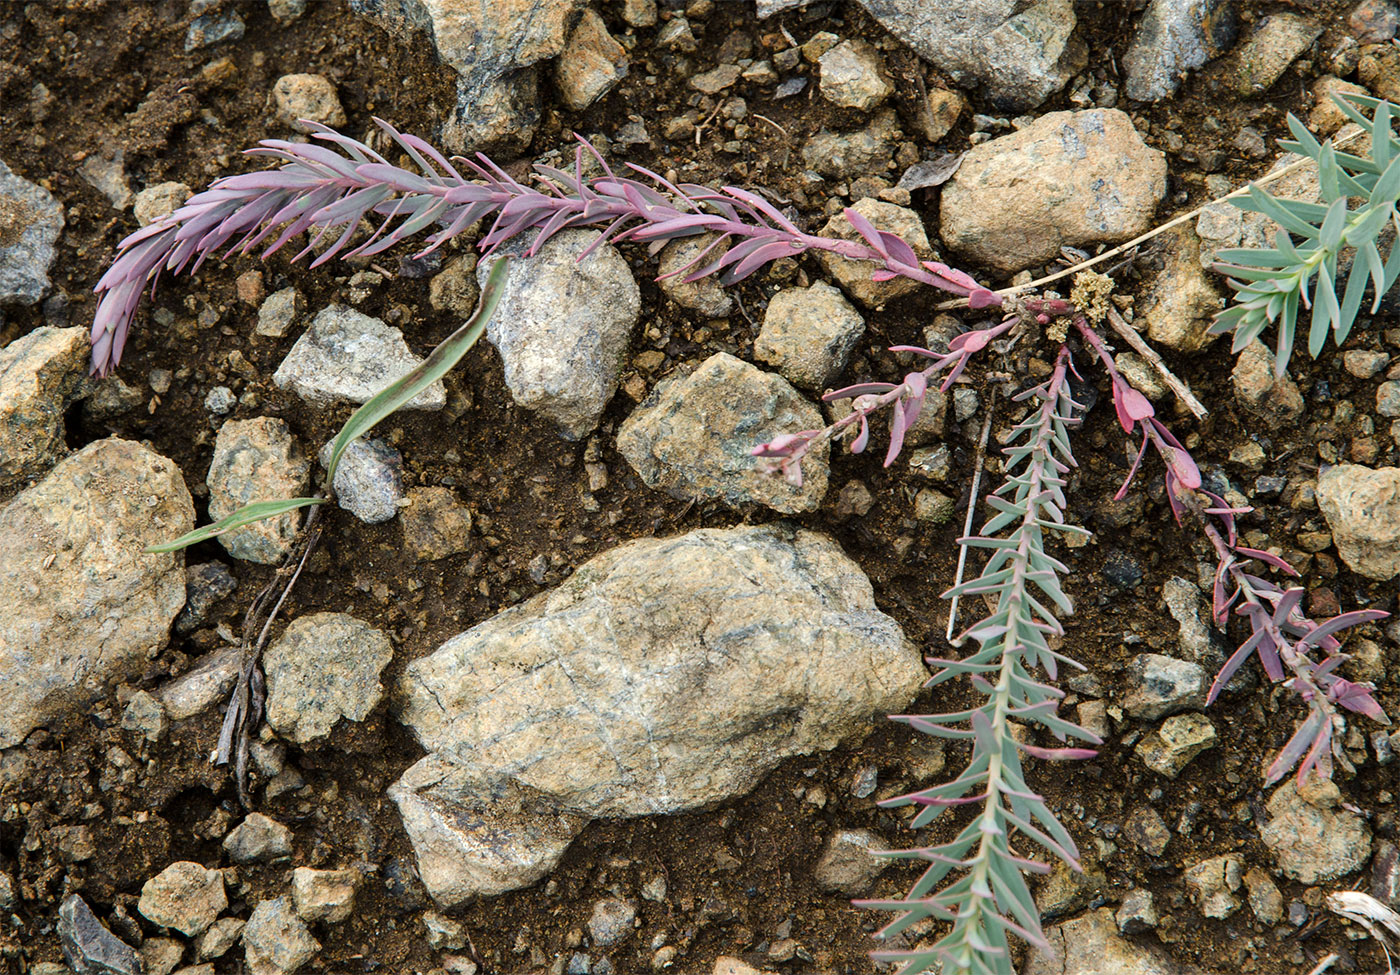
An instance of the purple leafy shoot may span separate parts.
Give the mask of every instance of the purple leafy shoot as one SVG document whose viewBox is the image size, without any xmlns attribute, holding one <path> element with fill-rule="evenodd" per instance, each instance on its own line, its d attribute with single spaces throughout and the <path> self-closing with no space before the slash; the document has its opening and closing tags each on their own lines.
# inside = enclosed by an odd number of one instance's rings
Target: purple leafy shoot
<svg viewBox="0 0 1400 975">
<path fill-rule="evenodd" d="M 847 211 L 860 241 L 809 234 L 756 192 L 728 185 L 719 190 L 667 180 L 639 166 L 630 168 L 647 181 L 615 174 L 593 146 L 580 138 L 573 173 L 543 165 L 535 167 L 538 186 L 523 185 L 485 155 L 449 161 L 427 143 L 376 118 L 380 130 L 412 161 L 414 169 L 397 166 L 367 145 L 323 126 L 313 126 L 313 144 L 267 139 L 248 153 L 278 159 L 281 168 L 221 178 L 170 214 L 122 240 L 112 265 L 94 289 L 100 297 L 92 328 L 92 372 L 104 376 L 117 366 L 143 293 L 164 275 L 196 270 L 210 255 L 245 253 L 262 244 L 264 260 L 304 233 L 311 240 L 293 259 L 312 258 L 313 267 L 337 257 L 374 254 L 428 231 L 420 257 L 486 219 L 491 222 L 479 245 L 487 253 L 528 232 L 534 232 L 531 254 L 564 228 L 597 227 L 602 231 L 589 250 L 608 242 L 640 242 L 653 249 L 685 237 L 712 233 L 717 239 L 683 272 L 688 282 L 716 274 L 724 285 L 738 283 L 772 261 L 814 250 L 827 250 L 849 260 L 873 262 L 879 278 L 902 277 L 967 298 L 974 308 L 999 305 L 1003 300 L 965 273 L 937 262 L 919 260 L 906 241 L 876 228 L 854 211 Z M 599 165 L 605 175 L 584 177 L 585 152 Z M 970 352 L 950 361 L 950 384 L 965 365 Z"/>
</svg>

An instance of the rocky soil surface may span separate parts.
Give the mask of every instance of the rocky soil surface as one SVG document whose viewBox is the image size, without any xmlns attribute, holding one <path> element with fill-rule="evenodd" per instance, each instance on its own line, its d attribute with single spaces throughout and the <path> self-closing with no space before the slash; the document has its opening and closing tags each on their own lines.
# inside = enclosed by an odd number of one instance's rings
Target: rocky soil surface
<svg viewBox="0 0 1400 975">
<path fill-rule="evenodd" d="M 963 749 L 884 721 L 883 714 L 963 708 L 956 684 L 923 691 L 924 655 L 947 656 L 947 604 L 985 416 L 995 444 L 1020 416 L 1007 399 L 1047 374 L 1052 342 L 1031 335 L 929 399 L 896 464 L 826 446 L 806 459 L 800 486 L 761 472 L 751 447 L 850 410 L 821 393 L 856 381 L 898 381 L 914 360 L 888 345 L 943 347 L 978 315 L 935 308 L 944 296 L 825 253 L 781 260 L 731 289 L 674 276 L 711 242 L 686 238 L 655 253 L 568 230 L 535 252 L 518 240 L 500 312 L 464 364 L 344 456 L 322 539 L 267 646 L 267 717 L 250 749 L 252 809 L 242 806 L 229 768 L 212 766 L 245 610 L 298 538 L 300 512 L 170 555 L 142 551 L 252 500 L 304 493 L 324 477 L 329 443 L 355 406 L 413 367 L 470 313 L 493 262 L 477 257 L 481 226 L 426 256 L 411 246 L 310 270 L 291 256 L 236 257 L 160 283 L 111 379 L 86 375 L 92 291 L 122 240 L 222 175 L 266 165 L 239 150 L 333 125 L 388 152 L 376 116 L 458 154 L 486 150 L 512 178 L 572 162 L 578 132 L 615 168 L 634 161 L 673 181 L 749 187 L 810 232 L 854 237 L 845 208 L 993 287 L 1033 280 L 1203 205 L 1277 165 L 1289 111 L 1325 137 L 1346 121 L 1325 96 L 1347 90 L 1400 99 L 1400 7 L 1388 0 L 1251 3 L 1240 0 L 308 0 L 0 1 L 0 943 L 4 975 L 291 975 L 295 972 L 782 975 L 884 971 L 866 956 L 877 919 L 848 900 L 900 896 L 918 874 L 873 852 L 934 842 L 908 828 L 911 810 L 878 805 L 961 769 Z M 1262 769 L 1300 720 L 1299 703 L 1249 663 L 1210 708 L 1205 690 L 1242 635 L 1210 619 L 1211 557 L 1194 534 L 1175 527 L 1155 468 L 1111 501 L 1132 460 L 1096 373 L 1086 368 L 1068 515 L 1095 535 L 1070 549 L 1065 649 L 1090 669 L 1064 678 L 1066 713 L 1107 740 L 1098 759 L 1029 770 L 1084 852 L 1082 875 L 1057 866 L 1036 891 L 1057 957 L 1017 956 L 1023 973 L 1282 973 L 1383 971 L 1385 956 L 1368 932 L 1327 910 L 1327 894 L 1355 888 L 1400 909 L 1397 732 L 1357 716 L 1341 731 L 1336 781 L 1264 787 Z M 1114 303 L 1211 410 L 1196 421 L 1141 356 L 1119 349 L 1117 363 L 1201 461 L 1208 488 L 1240 506 L 1243 541 L 1297 565 L 1310 615 L 1397 607 L 1400 528 L 1400 301 L 1362 318 L 1345 344 L 1276 374 L 1264 343 L 1234 353 L 1206 329 L 1230 291 L 1212 265 L 1218 250 L 1267 240 L 1268 221 L 1220 203 L 1113 262 Z M 1350 635 L 1343 672 L 1400 715 L 1400 623 L 1382 621 Z M 1304 168 L 1274 190 L 1315 200 L 1318 180 Z M 898 938 L 907 947 L 937 934 L 927 922 Z"/>
</svg>

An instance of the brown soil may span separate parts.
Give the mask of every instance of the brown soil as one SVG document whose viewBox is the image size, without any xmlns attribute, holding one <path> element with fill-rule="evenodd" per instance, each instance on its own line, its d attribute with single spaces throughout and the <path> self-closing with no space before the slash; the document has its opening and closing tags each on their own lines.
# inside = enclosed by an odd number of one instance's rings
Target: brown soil
<svg viewBox="0 0 1400 975">
<path fill-rule="evenodd" d="M 291 27 L 274 23 L 261 3 L 239 4 L 249 30 L 242 41 L 186 55 L 184 2 L 88 2 L 0 4 L 0 126 L 5 161 L 19 174 L 48 186 L 69 209 L 54 276 L 49 324 L 90 322 L 93 285 L 135 219 L 114 209 L 78 173 L 85 156 L 121 152 L 134 188 L 174 178 L 199 188 L 214 177 L 254 165 L 236 154 L 263 137 L 286 137 L 268 104 L 273 82 L 287 72 L 320 72 L 335 81 L 355 133 L 375 114 L 431 138 L 452 103 L 452 78 L 421 46 L 399 45 L 336 2 L 317 2 Z M 902 817 L 873 804 L 908 782 L 908 761 L 928 744 L 894 726 L 875 728 L 864 743 L 786 763 L 744 799 L 695 815 L 593 824 L 545 883 L 459 911 L 486 972 L 537 971 L 572 953 L 595 899 L 615 889 L 633 896 L 657 872 L 669 880 L 664 903 L 640 902 L 641 931 L 611 953 L 618 972 L 648 972 L 656 933 L 680 950 L 673 971 L 708 972 L 718 954 L 745 954 L 776 972 L 866 972 L 874 917 L 815 887 L 810 869 L 835 828 L 873 827 L 899 845 L 917 842 Z M 646 489 L 612 448 L 612 432 L 634 403 L 620 391 L 597 438 L 611 481 L 587 510 L 583 444 L 569 444 L 506 395 L 497 354 L 483 343 L 451 379 L 448 415 L 403 415 L 387 424 L 414 485 L 454 485 L 478 518 L 470 554 L 420 566 L 403 556 L 396 525 L 370 527 L 331 511 L 324 543 L 289 612 L 346 611 L 391 633 L 398 651 L 389 679 L 451 635 L 541 590 L 524 569 L 539 552 L 551 554 L 546 587 L 619 541 L 741 521 L 725 508 L 677 501 Z M 224 864 L 214 828 L 240 814 L 228 771 L 208 765 L 220 719 L 213 711 L 177 726 L 157 748 L 146 748 L 116 726 L 128 688 L 116 691 L 0 759 L 0 870 L 19 878 L 24 901 L 0 931 L 0 970 L 16 974 L 60 957 L 54 924 L 59 899 L 78 891 L 130 941 L 140 885 L 174 859 Z M 1218 971 L 1302 972 L 1328 951 L 1342 954 L 1335 971 L 1379 971 L 1384 963 L 1373 941 L 1355 942 L 1320 910 L 1303 930 L 1265 931 L 1245 908 L 1225 922 L 1204 919 L 1183 892 L 1181 867 L 1229 851 L 1266 865 L 1256 826 L 1266 797 L 1259 769 L 1292 730 L 1297 704 L 1259 687 L 1226 698 L 1211 713 L 1223 741 L 1170 782 L 1144 770 L 1131 751 L 1144 726 L 1122 723 L 1098 760 L 1031 771 L 1106 882 L 1090 903 L 1113 904 L 1134 885 L 1154 890 L 1164 921 L 1158 935 L 1175 957 Z M 381 865 L 347 922 L 315 932 L 325 946 L 315 970 L 409 972 L 435 967 L 417 916 L 428 905 L 386 788 L 420 753 L 406 732 L 382 712 L 321 748 L 290 754 L 308 786 L 263 808 L 296 831 L 295 865 L 332 866 L 359 860 Z M 269 380 L 292 341 L 253 336 L 256 309 L 237 300 L 233 280 L 255 263 L 243 260 L 164 285 L 153 306 L 174 315 L 169 329 L 143 315 L 119 373 L 140 390 L 154 367 L 176 373 L 170 393 L 109 423 L 88 425 L 73 411 L 71 446 L 112 434 L 147 442 L 180 465 L 192 490 L 201 491 L 214 433 L 202 400 L 213 384 L 261 396 L 230 416 L 283 415 L 304 445 L 329 440 L 349 411 L 308 411 Z M 1195 578 L 1194 536 L 1173 526 L 1154 474 L 1140 479 L 1125 528 L 1105 528 L 1105 504 L 1126 469 L 1123 439 L 1101 405 L 1080 436 L 1071 517 L 1102 533 L 1093 545 L 1068 554 L 1077 606 L 1064 645 L 1099 677 L 1110 700 L 1128 659 L 1147 648 L 1172 652 L 1177 633 L 1159 598 L 1167 578 Z M 655 144 L 630 158 L 696 182 L 758 184 L 805 203 L 804 213 L 819 226 L 824 199 L 802 196 L 796 147 L 821 126 L 850 127 L 861 121 L 808 94 L 776 103 L 758 87 L 739 92 L 776 125 L 754 124 L 742 156 L 724 155 L 717 132 L 683 146 L 665 142 L 659 129 L 686 105 L 688 65 L 648 47 L 655 30 L 640 30 L 631 78 L 587 113 L 569 114 L 550 97 L 534 154 L 566 144 L 571 131 L 612 134 L 633 115 L 646 119 Z M 954 525 L 931 529 L 911 519 L 909 471 L 869 456 L 836 458 L 826 507 L 802 521 L 831 533 L 872 578 L 879 602 L 920 646 L 940 648 L 956 551 Z M 1308 476 L 1324 439 L 1347 452 L 1357 423 L 1332 426 L 1332 404 L 1355 395 L 1364 414 L 1375 385 L 1347 377 L 1332 349 L 1316 363 L 1293 360 L 1311 412 L 1295 430 L 1257 430 L 1232 411 L 1226 355 L 1174 361 L 1215 414 L 1199 430 L 1199 458 L 1220 470 L 1231 448 L 1255 434 L 1271 459 L 1265 473 Z M 1175 130 L 1189 151 L 1220 150 L 1232 179 L 1255 176 L 1264 164 L 1241 157 L 1232 139 L 1248 123 L 1271 139 L 1284 133 L 1284 112 L 1310 109 L 1306 73 L 1294 67 L 1263 100 L 1237 102 L 1221 94 L 1212 69 L 1191 80 L 1174 100 L 1141 111 L 1154 146 Z M 718 349 L 748 354 L 773 281 L 759 276 L 739 288 L 745 311 L 710 333 L 658 294 L 641 253 L 633 252 L 645 306 L 635 350 L 661 348 L 666 366 L 630 380 L 634 390 Z M 819 28 L 876 39 L 882 34 L 857 8 L 814 4 L 820 23 L 797 12 L 762 23 L 737 2 L 696 24 L 705 51 L 738 29 L 762 46 L 784 24 L 800 41 Z M 427 304 L 427 280 L 397 276 L 360 307 L 404 327 L 413 348 L 424 352 L 458 324 Z M 884 345 L 917 340 L 936 296 L 921 294 L 875 315 L 847 379 L 893 373 Z M 1166 857 L 1153 860 L 1116 833 L 1133 807 L 1152 804 L 1172 828 L 1189 806 L 1200 810 L 1190 835 L 1174 835 Z M 279 255 L 263 267 L 268 292 L 294 282 L 314 309 L 344 296 L 345 265 L 308 272 Z M 1124 52 L 1131 24 L 1118 3 L 1082 3 L 1080 28 L 1099 62 Z M 1391 606 L 1392 595 L 1321 556 L 1304 581 L 1334 591 L 1344 606 Z M 1346 798 L 1368 813 L 1377 835 L 1395 837 L 1395 817 L 1380 795 L 1394 784 L 1370 773 L 1342 783 Z M 151 688 L 221 641 L 207 629 L 170 644 L 137 686 Z M 240 871 L 234 913 L 286 890 L 290 865 Z M 1174 152 L 1167 212 L 1208 200 L 1200 167 Z M 1321 516 L 1265 503 L 1249 523 L 1285 543 Z M 844 519 L 835 509 L 839 487 L 858 477 L 878 499 L 868 516 Z M 234 561 L 240 589 L 221 609 L 233 626 L 268 570 Z M 1110 551 L 1130 553 L 1144 580 L 1126 593 L 1101 575 Z M 1316 50 L 1333 49 L 1347 5 L 1315 1 L 1305 13 L 1330 27 Z M 39 307 L 6 311 L 0 342 L 46 322 Z M 950 437 L 962 483 L 969 483 L 973 449 L 968 430 Z M 881 770 L 877 795 L 855 799 L 851 779 L 865 765 Z M 797 958 L 767 962 L 767 946 L 785 936 L 802 945 Z M 1318 904 L 1317 892 L 1282 883 L 1285 899 Z M 893 895 L 910 877 L 893 868 L 876 887 Z M 936 197 L 919 192 L 914 203 L 936 227 Z M 1358 330 L 1351 347 L 1378 347 L 1379 329 Z M 944 144 L 961 148 L 972 123 L 966 116 Z M 190 554 L 192 563 L 224 557 L 213 544 Z M 1383 688 L 1381 702 L 1400 714 L 1400 695 Z M 216 970 L 240 971 L 236 948 Z M 1378 463 L 1395 460 L 1383 430 Z M 39 82 L 54 96 L 46 105 L 33 95 Z M 234 372 L 234 351 L 253 367 Z M 84 856 L 84 830 L 98 853 Z"/>
</svg>

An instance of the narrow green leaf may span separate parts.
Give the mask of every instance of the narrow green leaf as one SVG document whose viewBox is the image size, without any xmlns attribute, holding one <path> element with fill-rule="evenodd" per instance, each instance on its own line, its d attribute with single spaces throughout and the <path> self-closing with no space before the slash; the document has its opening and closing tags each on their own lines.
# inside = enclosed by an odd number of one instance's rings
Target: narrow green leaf
<svg viewBox="0 0 1400 975">
<path fill-rule="evenodd" d="M 1346 226 L 1348 212 L 1346 198 L 1338 198 L 1332 203 L 1322 224 L 1318 237 L 1319 242 L 1322 247 L 1330 251 L 1336 250 L 1340 246 L 1343 232 Z"/>
<path fill-rule="evenodd" d="M 1216 255 L 1217 259 L 1227 263 L 1257 268 L 1280 268 L 1299 263 L 1294 254 L 1287 254 L 1278 249 L 1250 248 L 1231 248 L 1218 251 Z"/>
<path fill-rule="evenodd" d="M 472 316 L 433 350 L 420 365 L 370 399 L 352 415 L 336 438 L 327 468 L 327 483 L 333 485 L 338 463 L 348 446 L 448 372 L 481 337 L 500 300 L 504 288 L 509 258 L 501 257 L 496 262 L 481 292 L 477 307 Z"/>
<path fill-rule="evenodd" d="M 1390 137 L 1391 129 L 1391 104 L 1387 101 L 1382 101 L 1376 109 L 1373 124 L 1370 129 L 1372 146 L 1371 151 L 1372 160 L 1383 170 L 1388 169 L 1391 162 L 1391 153 L 1392 149 Z"/>
<path fill-rule="evenodd" d="M 1382 260 L 1374 240 L 1364 242 L 1358 249 L 1357 258 L 1366 265 L 1374 295 L 1373 302 L 1370 311 L 1372 315 L 1377 311 L 1384 296 L 1384 269 Z"/>
<path fill-rule="evenodd" d="M 1281 375 L 1289 360 L 1294 342 L 1299 301 L 1299 291 L 1293 290 L 1287 295 L 1278 325 L 1278 336 L 1276 354 L 1276 372 Z"/>
<path fill-rule="evenodd" d="M 1323 147 L 1319 143 L 1315 137 L 1299 119 L 1290 112 L 1286 119 L 1286 123 L 1298 146 L 1299 153 L 1315 160 L 1319 157 Z"/>
<path fill-rule="evenodd" d="M 323 503 L 325 498 L 297 498 L 255 502 L 241 507 L 229 515 L 211 524 L 198 528 L 171 541 L 146 547 L 145 553 L 162 553 L 176 551 L 259 521 L 276 517 L 297 509 Z"/>
<path fill-rule="evenodd" d="M 1286 230 L 1309 239 L 1317 238 L 1318 234 L 1317 228 L 1294 214 L 1276 198 L 1271 196 L 1256 186 L 1250 185 L 1247 198 L 1234 198 L 1236 205 L 1242 209 L 1263 213 Z"/>
<path fill-rule="evenodd" d="M 1368 279 L 1368 275 L 1363 261 L 1354 257 L 1338 318 L 1334 326 L 1335 340 L 1339 345 L 1345 342 L 1354 323 Z"/>
<path fill-rule="evenodd" d="M 1327 273 L 1325 267 L 1319 271 L 1317 282 L 1317 294 L 1313 305 L 1308 344 L 1309 354 L 1315 359 L 1324 347 L 1330 330 L 1340 313 L 1331 276 Z"/>
</svg>

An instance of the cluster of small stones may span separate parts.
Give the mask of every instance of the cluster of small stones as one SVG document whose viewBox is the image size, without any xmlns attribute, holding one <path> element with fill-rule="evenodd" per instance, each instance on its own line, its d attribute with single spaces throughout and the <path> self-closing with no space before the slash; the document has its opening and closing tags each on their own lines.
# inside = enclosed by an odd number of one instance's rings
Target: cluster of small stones
<svg viewBox="0 0 1400 975">
<path fill-rule="evenodd" d="M 430 42 L 458 77 L 457 105 L 443 135 L 453 150 L 527 145 L 538 123 L 538 90 L 545 71 L 570 111 L 594 105 L 648 65 L 643 39 L 689 65 L 688 106 L 665 120 L 629 123 L 614 144 L 693 140 L 713 118 L 731 154 L 759 122 L 747 102 L 814 92 L 856 127 L 819 130 L 798 147 L 805 203 L 829 200 L 825 234 L 852 235 L 843 204 L 910 241 L 918 253 L 1027 279 L 1067 249 L 1112 245 L 1150 227 L 1167 192 L 1165 151 L 1214 175 L 1225 161 L 1130 113 L 1131 104 L 1169 98 L 1190 70 L 1206 69 L 1243 98 L 1265 96 L 1311 48 L 1324 68 L 1310 125 L 1324 135 L 1342 124 L 1325 96 L 1353 90 L 1400 98 L 1395 7 L 1366 0 L 1348 18 L 1349 43 L 1318 51 L 1319 24 L 1283 11 L 1240 25 L 1228 0 L 1150 0 L 1134 24 L 1120 82 L 1088 63 L 1070 0 L 858 0 L 891 36 L 872 42 L 793 22 L 801 41 L 759 44 L 739 30 L 713 51 L 696 39 L 718 5 L 627 0 L 618 19 L 567 0 L 525 4 L 483 22 L 477 4 L 448 0 L 413 18 L 389 0 L 352 0 L 352 8 L 397 34 Z M 868 581 L 827 537 L 783 527 L 648 541 L 578 567 L 574 579 L 449 641 L 406 673 L 393 710 L 429 752 L 392 789 L 433 907 L 417 915 L 446 972 L 472 972 L 464 926 L 450 914 L 472 899 L 542 880 L 589 819 L 678 811 L 737 796 L 785 755 L 831 747 L 912 698 L 923 675 L 896 624 L 875 609 Z M 755 473 L 749 448 L 772 435 L 827 422 L 817 398 L 846 378 L 875 316 L 917 288 L 828 258 L 768 272 L 776 285 L 748 350 L 729 339 L 736 301 L 714 282 L 660 281 L 659 296 L 705 324 L 689 335 L 714 354 L 683 365 L 667 360 L 668 335 L 642 328 L 644 293 L 621 251 L 606 245 L 577 260 L 596 235 L 577 230 L 526 258 L 518 247 L 505 301 L 487 337 L 502 359 L 510 397 L 570 439 L 586 440 L 587 499 L 610 483 L 598 444 L 607 439 L 647 487 L 747 514 L 825 512 L 837 521 L 865 516 L 877 501 L 863 481 L 833 477 L 825 451 L 809 457 L 801 487 Z M 1267 929 L 1296 930 L 1320 908 L 1312 893 L 1370 866 L 1370 891 L 1400 907 L 1400 854 L 1327 783 L 1284 783 L 1235 818 L 1254 826 L 1272 862 L 1211 850 L 1197 802 L 1168 824 L 1163 796 L 1219 762 L 1229 732 L 1204 695 L 1224 655 L 1199 583 L 1173 577 L 1161 595 L 1180 632 L 1174 645 L 1132 643 L 1120 686 L 1070 681 L 1078 721 L 1108 738 L 1130 731 L 1130 760 L 1150 788 L 1118 823 L 1091 823 L 1096 849 L 1083 878 L 1052 874 L 1041 899 L 1051 927 L 1062 975 L 1110 969 L 1189 972 L 1123 935 L 1172 932 L 1187 907 L 1218 921 L 1246 912 Z M 106 578 L 41 572 L 24 556 L 37 536 L 69 562 L 140 548 L 189 528 L 194 508 L 176 467 L 144 446 L 110 438 L 69 454 L 63 416 L 77 400 L 93 421 L 158 403 L 179 378 L 160 369 L 93 388 L 82 380 L 82 330 L 42 327 L 0 349 L 0 548 L 13 618 L 71 647 L 105 640 L 102 658 L 9 666 L 10 631 L 0 629 L 0 682 L 15 705 L 0 721 L 0 749 L 59 719 L 71 686 L 137 680 L 143 657 L 169 637 L 228 623 L 234 578 L 222 563 L 114 560 Z M 562 602 L 595 622 L 630 606 L 629 594 L 665 583 L 673 601 L 659 609 L 681 681 L 655 684 L 677 701 L 704 701 L 687 598 L 719 588 L 736 594 L 760 570 L 794 594 L 754 612 L 785 627 L 783 655 L 836 658 L 877 632 L 892 661 L 855 705 L 820 683 L 800 684 L 793 699 L 834 716 L 781 746 L 760 736 L 733 743 L 722 771 L 745 784 L 633 791 L 585 761 L 599 745 L 583 737 L 559 754 L 497 754 L 495 766 L 474 764 L 483 722 L 498 721 L 491 748 L 512 742 L 498 688 L 453 683 L 451 663 L 508 652 L 522 662 L 552 643 Z M 1400 372 L 1400 329 L 1367 336 L 1336 357 L 1351 379 L 1376 392 L 1352 400 L 1275 375 L 1270 350 L 1257 342 L 1238 355 L 1230 379 L 1236 405 L 1267 433 L 1233 448 L 1220 485 L 1227 501 L 1284 504 L 1302 527 L 1286 539 L 1246 525 L 1244 543 L 1277 550 L 1312 578 L 1334 579 L 1342 567 L 1382 584 L 1400 575 L 1400 465 Z M 254 975 L 289 975 L 312 962 L 367 882 L 404 884 L 356 864 L 308 866 L 309 829 L 254 813 L 209 831 L 222 853 L 208 862 L 172 861 L 145 882 L 132 908 L 153 932 L 135 951 L 76 894 L 63 901 L 57 930 L 73 970 L 205 974 L 240 950 Z M 254 756 L 266 801 L 306 788 L 289 750 L 314 747 L 383 710 L 393 638 L 341 612 L 299 617 L 267 650 L 269 727 Z M 260 271 L 238 279 L 259 336 L 287 350 L 271 382 L 313 411 L 356 405 L 421 361 L 399 328 L 353 308 L 385 283 L 378 270 L 356 271 L 343 304 L 314 307 L 292 286 L 265 294 Z M 1205 328 L 1227 294 L 1209 267 L 1217 250 L 1267 238 L 1267 223 L 1219 206 L 1151 246 L 1155 272 L 1121 312 L 1155 343 L 1186 357 L 1213 347 Z M 252 391 L 218 383 L 198 391 L 216 433 L 206 484 L 211 518 L 244 503 L 307 492 L 328 445 L 302 442 Z M 407 487 L 396 444 L 372 439 L 346 455 L 335 485 L 340 506 L 368 524 L 392 522 L 409 557 L 427 564 L 471 553 L 483 518 L 451 484 Z M 0 306 L 44 303 L 64 210 L 49 192 L 0 166 Z M 932 398 L 903 461 L 914 481 L 900 544 L 955 513 L 952 442 L 980 410 L 975 391 Z M 214 651 L 174 681 L 129 695 L 119 722 L 135 741 L 157 744 L 187 721 L 208 721 L 230 688 L 237 659 Z M 607 973 L 613 952 L 645 937 L 668 883 L 662 874 L 597 901 L 566 971 Z M 881 880 L 888 838 L 868 829 L 836 829 L 806 867 L 817 887 L 844 897 L 868 894 Z M 283 136 L 349 121 L 336 84 L 321 74 L 286 74 L 268 92 L 269 120 Z M 192 191 L 176 181 L 133 189 L 119 157 L 90 156 L 80 173 L 113 207 L 144 225 L 179 207 Z M 902 43 L 1005 116 L 973 115 L 958 88 L 931 86 L 918 119 L 896 115 L 891 53 Z M 1106 896 L 1101 866 L 1117 844 L 1165 861 L 1189 845 L 1170 901 L 1142 887 Z M 429 283 L 433 310 L 467 316 L 491 265 L 469 254 L 444 260 Z M 228 558 L 273 565 L 285 557 L 300 521 L 296 515 L 219 538 Z M 191 52 L 239 42 L 246 28 L 238 9 L 195 2 L 185 44 Z M 810 955 L 789 930 L 774 931 L 765 958 L 719 957 L 714 975 L 748 975 Z M 1270 458 L 1286 428 L 1317 444 L 1318 476 L 1282 476 Z M 1400 739 L 1351 727 L 1341 746 L 1354 766 L 1391 766 Z M 1381 681 L 1398 632 L 1352 641 L 1349 677 Z M 159 500 L 78 513 L 64 509 L 73 478 L 110 482 L 112 496 Z M 516 691 L 525 703 L 556 690 L 574 662 L 607 668 L 583 652 L 555 656 Z M 1110 532 L 1140 523 L 1145 495 L 1135 490 L 1123 503 L 1096 506 L 1091 527 Z M 1134 589 L 1144 573 L 1116 550 L 1102 558 L 1106 589 Z M 624 681 L 597 692 L 622 725 L 643 712 Z M 1143 361 L 1122 354 L 1119 368 L 1151 399 L 1169 395 Z M 941 183 L 937 237 L 930 237 L 914 195 Z M 754 696 L 719 703 L 766 721 L 787 703 Z M 946 173 L 934 146 L 971 127 L 957 171 Z M 848 786 L 855 800 L 882 794 L 884 770 L 864 768 Z M 678 241 L 658 255 L 662 273 L 687 263 L 705 242 Z M 649 735 L 695 736 L 663 708 L 646 715 Z M 1311 588 L 1307 608 L 1319 616 L 1340 610 L 1336 584 Z M 286 877 L 248 900 L 247 875 L 271 865 Z M 942 753 L 898 771 L 901 780 L 928 780 L 942 768 Z M 437 385 L 410 408 L 452 412 L 448 391 Z M 1260 133 L 1246 126 L 1235 145 L 1247 157 L 1268 152 Z M 682 962 L 664 937 L 649 950 L 656 971 Z M 716 631 L 741 644 L 747 619 L 720 614 Z M 268 0 L 279 23 L 302 16 L 302 0 Z M 124 629 L 112 634 L 91 607 L 120 606 Z M 762 17 L 803 5 L 801 0 L 758 0 Z M 0 872 L 0 911 L 15 905 L 14 881 Z M 618 655 L 641 643 L 625 631 L 606 634 Z M 1025 115 L 1061 91 L 1069 110 Z M 444 686 L 471 705 L 436 712 Z M 608 413 L 619 390 L 631 403 L 619 424 Z M 827 612 L 823 634 L 810 631 L 802 612 Z M 138 764 L 123 752 L 106 775 L 124 775 Z M 815 785 L 798 798 L 821 808 L 829 796 Z M 932 348 L 952 335 L 943 321 L 924 338 Z M 1289 192 L 1316 196 L 1316 177 Z M 1232 187 L 1210 174 L 1212 195 Z"/>
</svg>

